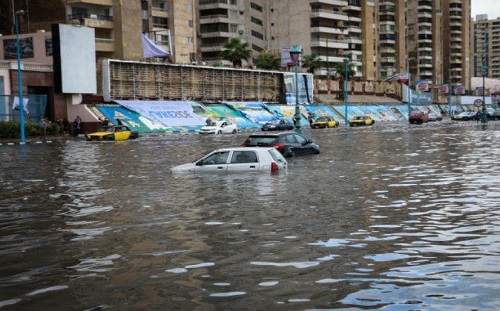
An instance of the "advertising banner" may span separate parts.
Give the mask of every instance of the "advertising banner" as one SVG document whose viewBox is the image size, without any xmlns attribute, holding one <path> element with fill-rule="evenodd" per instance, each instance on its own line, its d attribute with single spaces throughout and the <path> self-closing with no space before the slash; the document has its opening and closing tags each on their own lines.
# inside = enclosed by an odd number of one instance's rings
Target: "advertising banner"
<svg viewBox="0 0 500 311">
<path fill-rule="evenodd" d="M 314 91 L 313 76 L 312 74 L 306 74 L 302 73 L 298 75 L 298 84 L 299 104 L 312 104 L 313 102 Z M 287 105 L 296 105 L 295 92 L 295 73 L 284 73 L 285 93 L 285 97 Z"/>
<path fill-rule="evenodd" d="M 148 118 L 161 124 L 168 126 L 201 126 L 205 125 L 205 120 L 194 113 L 190 102 L 186 101 L 137 101 L 115 100 L 115 102 Z"/>
<path fill-rule="evenodd" d="M 429 88 L 429 84 L 427 80 L 417 80 L 416 83 L 416 89 L 417 91 L 428 92 Z"/>
<path fill-rule="evenodd" d="M 465 87 L 462 85 L 456 85 L 455 87 L 454 85 L 453 91 L 454 89 L 454 94 L 457 95 L 464 95 L 466 92 Z"/>
<path fill-rule="evenodd" d="M 449 85 L 447 84 L 441 84 L 438 89 L 440 94 L 448 94 L 449 92 Z"/>
</svg>

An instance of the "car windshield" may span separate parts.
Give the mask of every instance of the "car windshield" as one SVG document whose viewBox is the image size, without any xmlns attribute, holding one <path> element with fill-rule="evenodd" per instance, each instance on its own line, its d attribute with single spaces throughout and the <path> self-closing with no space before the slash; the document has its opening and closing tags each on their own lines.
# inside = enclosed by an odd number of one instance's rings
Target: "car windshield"
<svg viewBox="0 0 500 311">
<path fill-rule="evenodd" d="M 362 116 L 358 116 L 353 119 L 355 120 L 363 120 L 363 117 Z"/>
<path fill-rule="evenodd" d="M 251 136 L 245 141 L 245 145 L 250 146 L 260 146 L 258 145 L 267 146 L 277 144 L 278 140 L 278 136 Z"/>
<path fill-rule="evenodd" d="M 320 117 L 315 121 L 321 121 L 319 122 L 324 121 L 329 121 L 329 118 L 327 117 Z"/>
<path fill-rule="evenodd" d="M 114 127 L 99 127 L 97 131 L 100 132 L 114 132 Z"/>
</svg>

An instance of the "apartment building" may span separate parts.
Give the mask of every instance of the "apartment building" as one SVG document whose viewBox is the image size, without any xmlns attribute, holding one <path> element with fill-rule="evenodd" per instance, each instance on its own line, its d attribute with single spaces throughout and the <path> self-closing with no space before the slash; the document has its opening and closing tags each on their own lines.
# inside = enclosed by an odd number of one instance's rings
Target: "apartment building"
<svg viewBox="0 0 500 311">
<path fill-rule="evenodd" d="M 486 77 L 500 79 L 500 18 L 488 20 L 488 14 L 480 14 L 482 15 L 477 15 L 473 24 L 473 30 L 471 33 L 471 59 L 472 57 L 471 74 L 474 77 L 481 77 L 484 73 Z"/>
<path fill-rule="evenodd" d="M 230 40 L 235 38 L 247 43 L 252 52 L 251 59 L 244 63 L 245 66 L 250 65 L 259 54 L 267 50 L 267 39 L 266 31 L 269 21 L 268 0 L 254 0 L 250 1 L 234 0 L 199 0 L 199 30 L 201 59 L 208 64 L 215 65 L 221 64 L 232 65 L 230 62 L 222 59 L 220 55 L 226 45 Z"/>
<path fill-rule="evenodd" d="M 53 23 L 63 23 L 90 27 L 95 29 L 97 58 L 112 58 L 134 60 L 143 59 L 143 53 L 140 33 L 144 33 L 173 55 L 172 60 L 179 63 L 190 63 L 198 58 L 197 51 L 197 0 L 53 0 L 8 1 L 3 0 L 0 3 L 0 14 L 4 19 L 0 26 L 0 33 L 4 35 L 14 34 L 13 21 L 14 12 L 21 10 L 26 11 L 25 18 L 20 20 L 20 33 L 36 32 L 40 30 L 50 31 Z"/>
<path fill-rule="evenodd" d="M 22 32 L 50 29 L 50 25 L 55 22 L 70 23 L 96 28 L 96 45 L 98 57 L 125 59 L 142 59 L 142 46 L 139 33 L 145 33 L 172 54 L 172 59 L 177 63 L 203 62 L 209 65 L 230 64 L 220 56 L 225 44 L 235 37 L 247 43 L 253 55 L 244 65 L 252 65 L 254 59 L 262 52 L 272 53 L 279 57 L 284 46 L 301 45 L 304 55 L 313 54 L 319 57 L 322 65 L 315 73 L 320 76 L 329 77 L 336 75 L 336 64 L 348 58 L 356 71 L 356 78 L 369 80 L 384 79 L 396 74 L 409 71 L 413 80 L 426 80 L 436 85 L 443 83 L 462 84 L 468 87 L 470 72 L 470 0 L 247 0 L 49 0 L 35 0 L 16 2 L 14 10 L 10 7 L 11 1 L 3 0 L 0 5 L 7 6 L 1 10 L 12 22 L 12 15 L 15 10 L 23 9 L 37 14 L 28 14 L 28 19 L 21 24 Z M 9 32 L 12 24 L 7 23 L 0 30 Z M 493 25 L 488 36 L 493 36 Z"/>
</svg>

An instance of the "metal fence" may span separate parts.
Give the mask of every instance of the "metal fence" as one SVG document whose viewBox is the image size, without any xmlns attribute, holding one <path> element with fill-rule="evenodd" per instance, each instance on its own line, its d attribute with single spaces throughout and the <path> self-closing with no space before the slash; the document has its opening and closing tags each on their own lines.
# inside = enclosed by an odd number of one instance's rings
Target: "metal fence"
<svg viewBox="0 0 500 311">
<path fill-rule="evenodd" d="M 24 98 L 24 102 L 23 106 L 25 107 L 24 120 L 30 122 L 39 122 L 42 118 L 46 117 L 47 99 L 47 95 L 29 95 Z M 0 121 L 4 121 L 19 120 L 20 113 L 19 108 L 13 109 L 14 101 L 17 96 L 7 95 L 0 95 Z M 25 104 L 27 99 L 27 105 Z"/>
</svg>

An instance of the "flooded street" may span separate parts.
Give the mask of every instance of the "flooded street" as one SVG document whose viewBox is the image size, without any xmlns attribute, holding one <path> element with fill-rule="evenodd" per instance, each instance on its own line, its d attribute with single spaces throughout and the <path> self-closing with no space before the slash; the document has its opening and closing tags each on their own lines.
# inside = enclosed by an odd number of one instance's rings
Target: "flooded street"
<svg viewBox="0 0 500 311">
<path fill-rule="evenodd" d="M 287 174 L 244 174 L 189 176 L 173 176 L 168 172 L 171 166 L 188 162 L 218 147 L 241 144 L 249 133 L 223 136 L 201 136 L 195 133 L 141 138 L 133 141 L 101 143 L 72 139 L 40 144 L 0 146 L 0 310 L 326 310 L 330 309 L 435 310 L 499 310 L 500 304 L 500 122 L 490 122 L 484 130 L 477 122 L 443 123 L 410 126 L 406 124 L 377 124 L 372 127 L 305 130 L 321 147 L 320 155 L 290 159 Z"/>
</svg>

